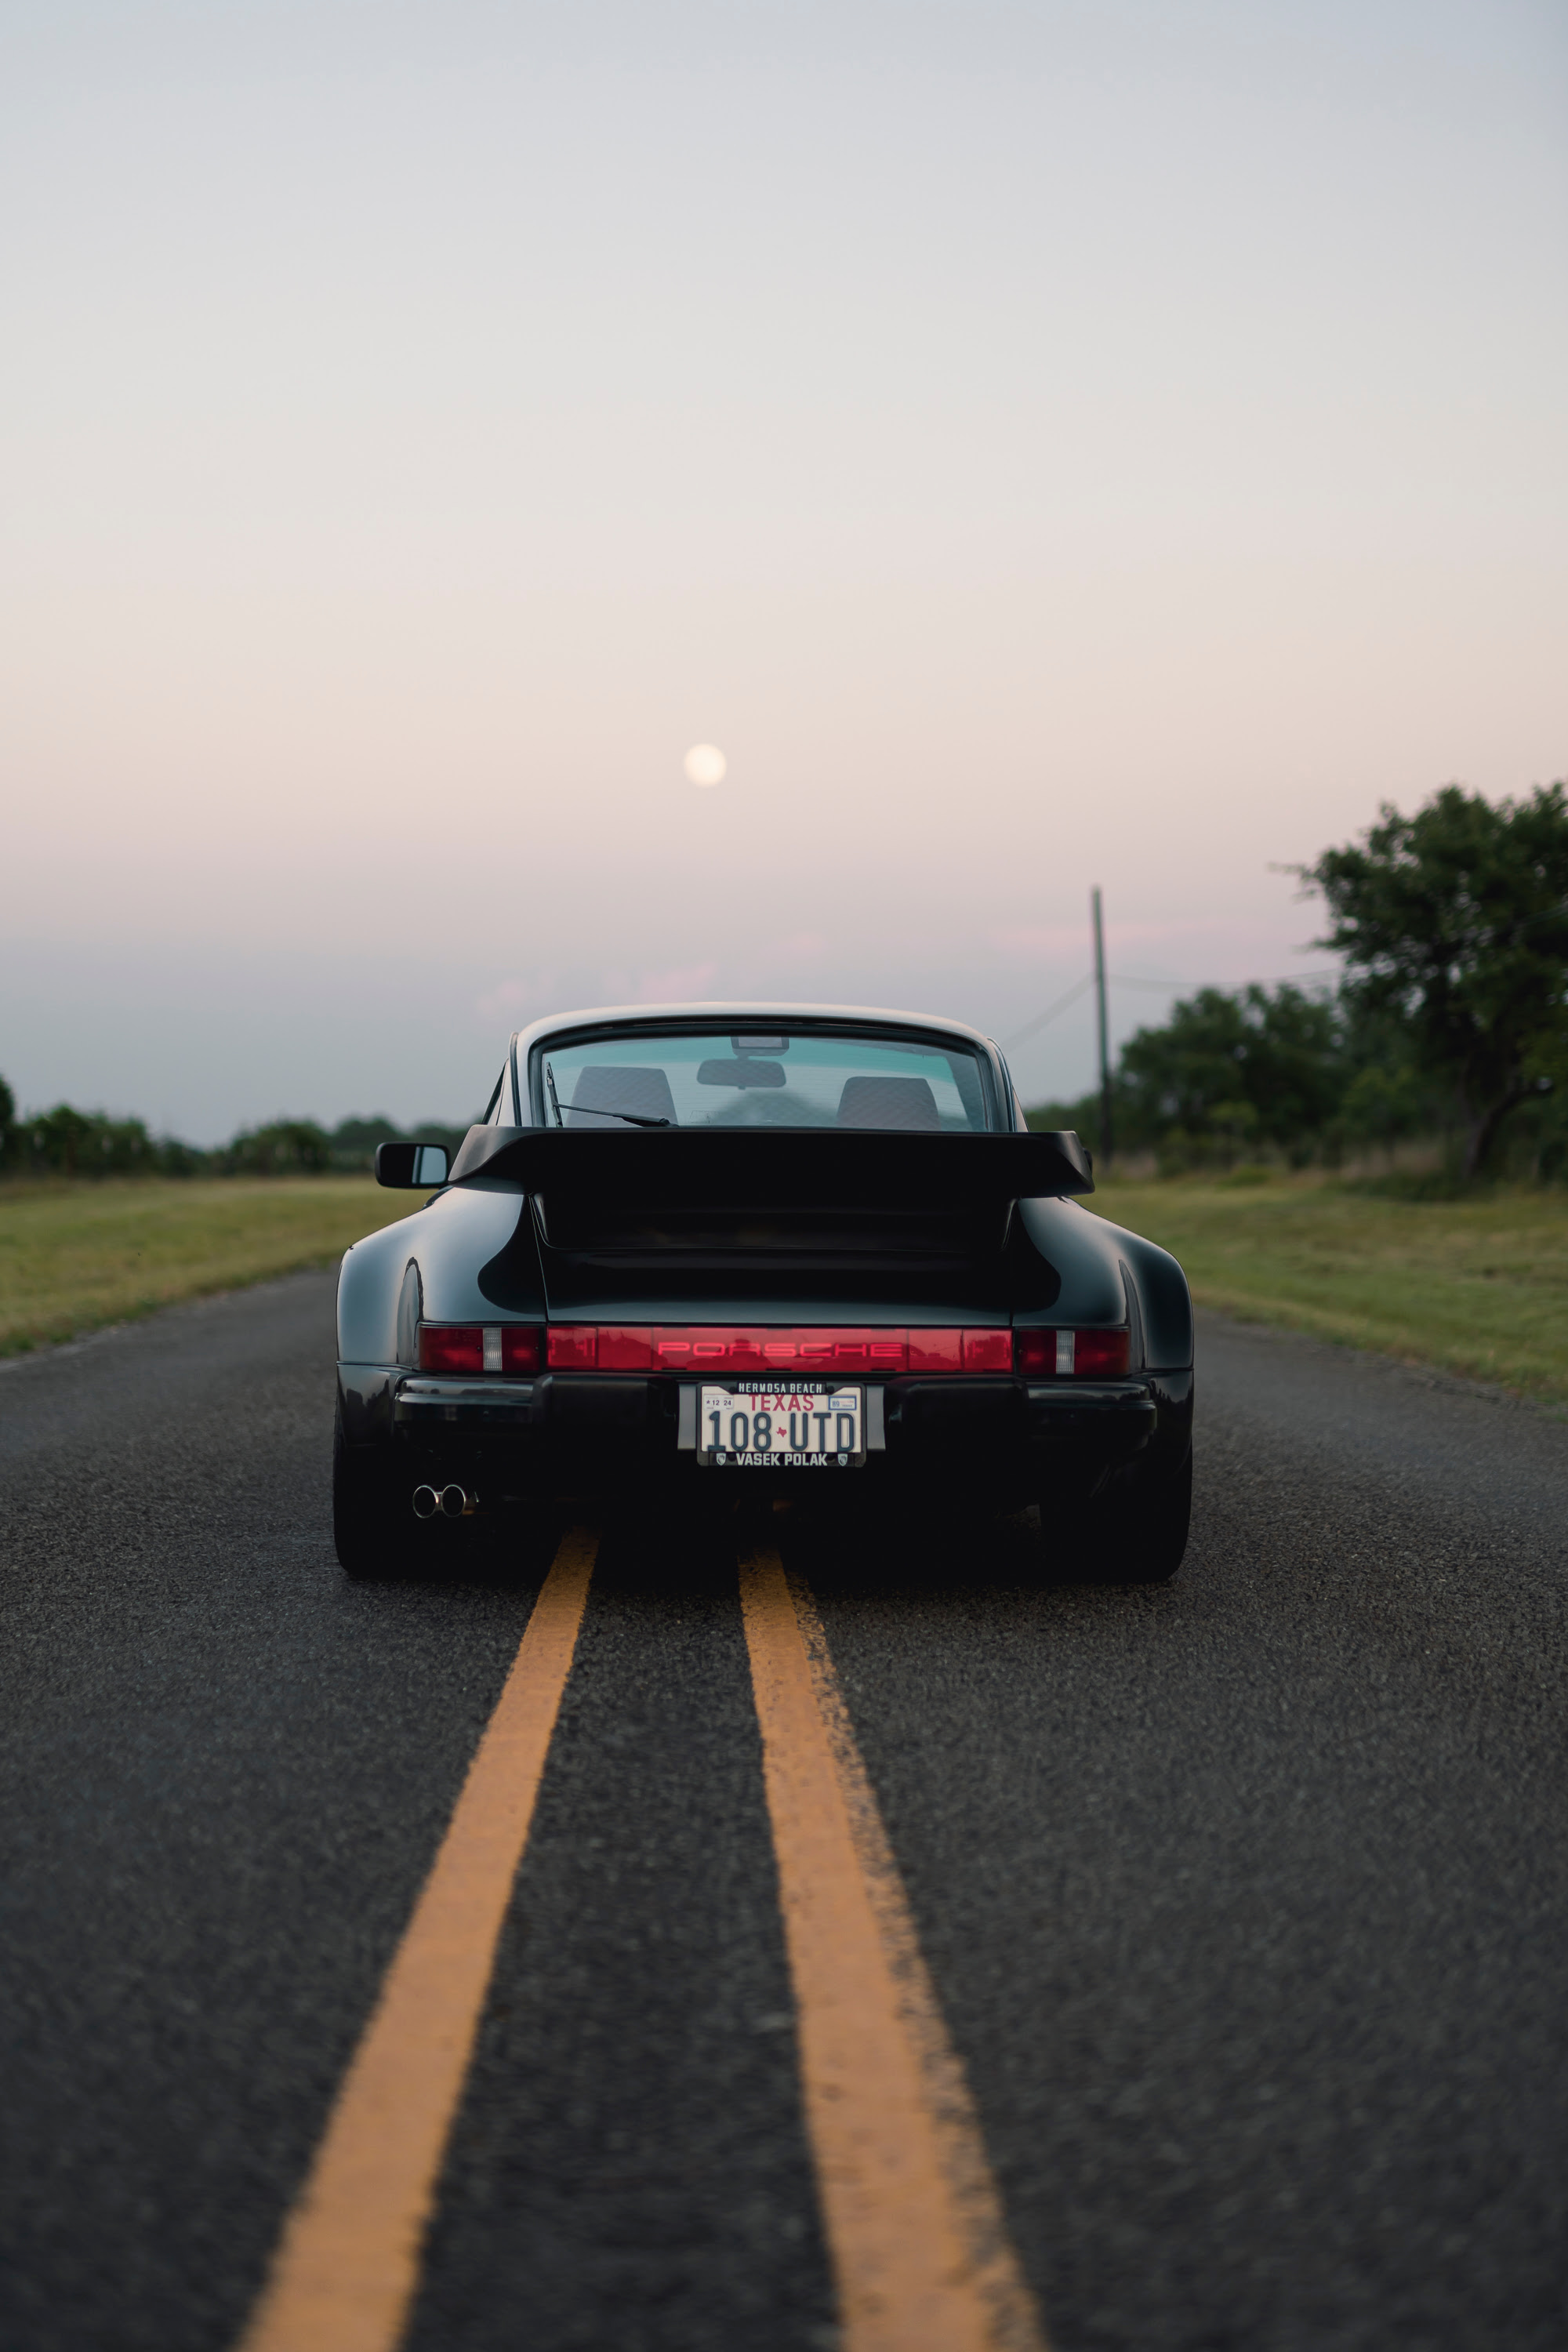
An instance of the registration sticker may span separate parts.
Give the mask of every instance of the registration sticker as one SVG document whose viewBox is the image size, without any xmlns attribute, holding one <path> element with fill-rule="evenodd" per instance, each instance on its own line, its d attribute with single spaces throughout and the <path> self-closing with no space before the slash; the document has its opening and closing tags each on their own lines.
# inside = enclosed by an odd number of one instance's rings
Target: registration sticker
<svg viewBox="0 0 1568 2352">
<path fill-rule="evenodd" d="M 782 1389 L 759 1382 L 702 1383 L 699 1398 L 697 1446 L 700 1461 L 711 1466 L 747 1468 L 846 1468 L 861 1465 L 865 1452 L 865 1392 L 862 1388 L 805 1384 Z"/>
</svg>

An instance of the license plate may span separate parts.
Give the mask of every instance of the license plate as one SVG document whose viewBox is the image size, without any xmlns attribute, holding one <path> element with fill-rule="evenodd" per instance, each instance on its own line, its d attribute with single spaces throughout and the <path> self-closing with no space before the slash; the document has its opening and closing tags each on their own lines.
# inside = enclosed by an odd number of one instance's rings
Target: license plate
<svg viewBox="0 0 1568 2352">
<path fill-rule="evenodd" d="M 862 1464 L 865 1452 L 865 1391 L 859 1387 L 812 1390 L 703 1383 L 700 1391 L 697 1447 L 700 1461 L 716 1467 L 845 1468 Z"/>
</svg>

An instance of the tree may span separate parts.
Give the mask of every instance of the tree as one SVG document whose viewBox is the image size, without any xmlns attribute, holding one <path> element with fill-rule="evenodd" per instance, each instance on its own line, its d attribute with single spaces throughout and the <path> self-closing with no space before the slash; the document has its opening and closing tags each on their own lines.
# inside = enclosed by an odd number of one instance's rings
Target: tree
<svg viewBox="0 0 1568 2352">
<path fill-rule="evenodd" d="M 468 1131 L 466 1125 L 456 1127 L 429 1120 L 405 1130 L 385 1117 L 350 1116 L 340 1121 L 330 1135 L 331 1166 L 339 1171 L 371 1170 L 377 1146 L 384 1141 L 405 1140 L 444 1146 L 453 1160 Z"/>
<path fill-rule="evenodd" d="M 8 1164 L 20 1151 L 20 1140 L 16 1123 L 16 1104 L 13 1090 L 4 1079 L 0 1077 L 0 1167 Z"/>
<path fill-rule="evenodd" d="M 406 1140 L 403 1129 L 388 1118 L 351 1116 L 341 1120 L 330 1135 L 331 1164 L 336 1171 L 368 1171 L 373 1168 L 375 1150 L 382 1141 Z"/>
<path fill-rule="evenodd" d="M 242 1130 L 234 1139 L 222 1158 L 226 1173 L 266 1176 L 322 1173 L 331 1168 L 331 1145 L 330 1137 L 318 1124 L 306 1120 L 280 1119 L 252 1130 Z"/>
<path fill-rule="evenodd" d="M 1507 1116 L 1533 1094 L 1549 1089 L 1568 1045 L 1568 789 L 1563 782 L 1496 804 L 1451 784 L 1409 817 L 1385 803 L 1361 845 L 1329 850 L 1312 866 L 1295 869 L 1325 899 L 1333 923 L 1322 944 L 1346 956 L 1346 1002 L 1372 1015 L 1393 1013 L 1406 1023 L 1419 1065 L 1452 1090 L 1465 1134 L 1465 1175 L 1482 1171 Z"/>
<path fill-rule="evenodd" d="M 142 1121 L 135 1119 L 114 1120 L 102 1112 L 82 1112 L 63 1102 L 48 1112 L 31 1114 L 19 1130 L 22 1153 L 31 1169 L 75 1176 L 100 1176 L 152 1173 L 157 1165 L 157 1150 Z"/>
<path fill-rule="evenodd" d="M 1227 1160 L 1247 1147 L 1265 1144 L 1286 1150 L 1319 1131 L 1336 1110 L 1345 1084 L 1340 1023 L 1333 1003 L 1285 983 L 1273 994 L 1255 984 L 1239 991 L 1205 990 L 1174 1005 L 1165 1026 L 1138 1030 L 1122 1049 L 1118 1075 L 1118 1116 L 1131 1145 L 1161 1143 L 1178 1129 L 1202 1157 L 1215 1152 Z"/>
</svg>

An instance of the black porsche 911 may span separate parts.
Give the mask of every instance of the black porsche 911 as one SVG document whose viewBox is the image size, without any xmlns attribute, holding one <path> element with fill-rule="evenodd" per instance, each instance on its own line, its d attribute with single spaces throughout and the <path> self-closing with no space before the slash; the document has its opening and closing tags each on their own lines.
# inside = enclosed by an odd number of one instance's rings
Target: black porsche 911
<svg viewBox="0 0 1568 2352">
<path fill-rule="evenodd" d="M 661 1483 L 702 1496 L 855 1490 L 991 1509 L 1038 1504 L 1047 1540 L 1070 1547 L 1078 1573 L 1120 1581 L 1165 1581 L 1185 1549 L 1191 1492 L 1194 1334 L 1188 1284 L 1173 1256 L 1079 1205 L 1094 1186 L 1089 1156 L 1073 1132 L 1030 1133 L 998 1047 L 963 1024 L 849 1007 L 700 1004 L 592 1011 L 543 1020 L 514 1036 L 486 1114 L 457 1151 L 387 1142 L 376 1153 L 382 1184 L 436 1189 L 421 1210 L 351 1247 L 341 1267 L 333 1498 L 337 1556 L 350 1574 L 393 1572 L 459 1538 L 446 1527 L 514 1527 L 563 1495 Z"/>
</svg>

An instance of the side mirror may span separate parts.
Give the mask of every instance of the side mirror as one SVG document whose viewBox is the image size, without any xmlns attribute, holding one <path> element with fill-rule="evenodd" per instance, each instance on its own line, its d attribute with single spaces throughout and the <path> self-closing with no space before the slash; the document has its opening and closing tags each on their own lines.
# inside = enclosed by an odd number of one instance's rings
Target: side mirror
<svg viewBox="0 0 1568 2352">
<path fill-rule="evenodd" d="M 380 1186 L 395 1189 L 416 1189 L 444 1184 L 447 1179 L 449 1161 L 446 1148 L 404 1142 L 384 1142 L 376 1148 L 374 1165 L 375 1180 Z"/>
</svg>

